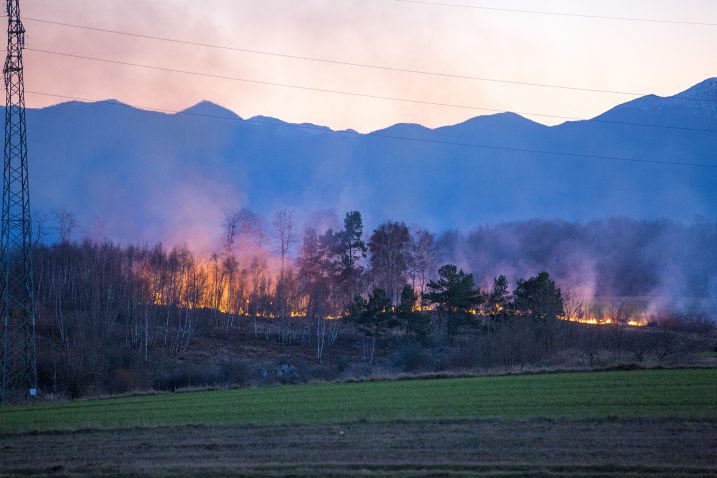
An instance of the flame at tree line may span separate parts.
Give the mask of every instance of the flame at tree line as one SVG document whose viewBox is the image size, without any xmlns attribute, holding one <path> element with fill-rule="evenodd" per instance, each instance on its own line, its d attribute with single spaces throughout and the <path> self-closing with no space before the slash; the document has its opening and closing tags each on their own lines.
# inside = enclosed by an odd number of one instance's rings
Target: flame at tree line
<svg viewBox="0 0 717 478">
<path fill-rule="evenodd" d="M 643 312 L 637 313 L 633 313 L 628 316 L 621 317 L 621 308 L 617 313 L 611 312 L 597 314 L 584 312 L 582 304 L 580 304 L 577 310 L 557 316 L 558 321 L 559 320 L 589 325 L 623 325 L 633 327 L 644 327 L 655 320 L 655 316 Z M 505 311 L 503 307 L 498 306 L 491 310 L 484 310 L 475 309 L 471 310 L 471 314 L 475 316 L 499 316 Z M 429 307 L 421 307 L 420 310 L 429 311 L 433 309 Z M 514 311 L 510 312 L 515 315 L 521 315 L 519 312 Z"/>
<path fill-rule="evenodd" d="M 147 264 L 138 264 L 136 274 L 146 278 L 152 305 L 213 310 L 226 316 L 228 321 L 242 317 L 269 319 L 319 317 L 330 320 L 348 316 L 348 304 L 354 295 L 367 293 L 375 287 L 391 290 L 392 303 L 397 304 L 399 298 L 397 293 L 404 284 L 410 284 L 417 293 L 413 311 L 429 312 L 435 310 L 434 306 L 422 303 L 421 296 L 429 280 L 435 277 L 438 266 L 441 262 L 434 235 L 424 230 L 411 233 L 403 223 L 387 223 L 376 230 L 367 244 L 363 243 L 361 217 L 357 212 L 347 213 L 343 231 L 329 229 L 320 234 L 315 229 L 307 228 L 298 254 L 292 259 L 292 250 L 299 241 L 295 234 L 292 217 L 286 212 L 278 213 L 271 227 L 264 225 L 260 217 L 244 210 L 227 218 L 224 228 L 224 245 L 204 261 L 197 260 L 186 248 L 173 249 L 165 259 L 168 264 L 190 261 L 191 268 L 169 266 L 179 275 L 142 270 Z M 557 316 L 559 320 L 594 325 L 621 325 L 641 328 L 654 320 L 654 315 L 641 310 L 610 306 L 606 312 L 569 292 L 565 296 L 565 312 Z M 468 311 L 472 316 L 495 317 L 508 312 L 500 305 L 486 305 Z M 164 251 L 155 248 L 154 255 L 161 257 Z M 510 311 L 513 316 L 521 316 L 519 311 Z M 270 239 L 270 230 L 273 226 L 274 237 Z"/>
<path fill-rule="evenodd" d="M 609 316 L 601 317 L 592 317 L 590 316 L 584 317 L 566 316 L 562 316 L 558 319 L 584 324 L 595 325 L 614 325 L 621 324 L 633 327 L 646 327 L 651 321 L 649 317 L 642 317 L 634 319 L 630 319 L 622 322 L 617 321 L 615 318 Z"/>
<path fill-rule="evenodd" d="M 662 310 L 650 304 L 620 308 L 602 300 L 599 306 L 579 279 L 585 275 L 586 254 L 576 255 L 575 237 L 599 238 L 611 255 L 606 254 L 601 266 L 616 260 L 612 281 L 628 275 L 627 284 L 616 288 L 619 296 L 648 296 L 644 291 L 624 290 L 628 287 L 645 281 L 653 288 L 657 272 L 646 278 L 625 274 L 625 265 L 635 258 L 647 237 L 678 236 L 682 244 L 693 238 L 689 250 L 710 251 L 715 248 L 701 247 L 717 240 L 717 226 L 697 224 L 688 228 L 663 223 L 615 220 L 580 225 L 534 221 L 480 229 L 462 239 L 454 234 L 436 235 L 425 230 L 411 230 L 401 222 L 384 223 L 365 236 L 360 213 L 347 213 L 342 227 L 305 228 L 300 235 L 290 213 L 280 211 L 268 222 L 246 209 L 227 217 L 215 251 L 202 260 L 184 245 L 168 249 L 161 247 L 116 246 L 99 240 L 72 245 L 66 227 L 59 226 L 64 240 L 54 246 L 39 246 L 36 270 L 40 311 L 54 323 L 61 337 L 66 336 L 66 320 L 79 312 L 79 304 L 85 304 L 110 318 L 117 316 L 134 324 L 128 329 L 134 343 L 142 341 L 146 352 L 151 341 L 146 316 L 161 313 L 142 310 L 143 305 L 162 306 L 164 318 L 155 318 L 163 340 L 176 350 L 185 347 L 202 311 L 210 311 L 217 327 L 229 328 L 241 318 L 310 319 L 344 317 L 355 294 L 366 296 L 376 287 L 385 290 L 394 306 L 398 305 L 404 284 L 411 284 L 418 296 L 413 307 L 427 312 L 432 309 L 419 298 L 444 262 L 466 263 L 462 256 L 496 257 L 497 264 L 507 264 L 513 278 L 528 277 L 541 270 L 558 271 L 555 280 L 562 288 L 565 310 L 555 318 L 587 324 L 645 326 Z M 505 257 L 530 258 L 515 247 L 531 251 L 546 261 L 543 265 L 530 265 L 519 276 Z M 695 284 L 710 283 L 714 259 L 701 257 L 694 268 Z M 486 295 L 490 295 L 490 283 L 501 268 L 483 266 L 485 261 L 471 261 L 480 266 L 475 270 L 488 272 L 476 276 Z M 500 314 L 484 305 L 473 311 L 483 317 Z M 650 270 L 645 264 L 629 265 L 629 272 Z M 620 231 L 620 239 L 611 240 L 610 230 Z M 533 246 L 542 238 L 541 249 Z M 622 241 L 628 245 L 620 252 Z"/>
<path fill-rule="evenodd" d="M 152 305 L 161 306 L 168 306 L 180 304 L 189 308 L 197 307 L 216 310 L 224 314 L 246 317 L 253 317 L 267 319 L 276 319 L 281 317 L 273 312 L 266 313 L 260 312 L 250 313 L 250 300 L 246 299 L 245 303 L 235 310 L 230 309 L 227 304 L 231 302 L 231 298 L 223 296 L 215 301 L 206 300 L 206 295 L 202 294 L 205 299 L 198 304 L 177 302 L 168 299 L 160 292 L 155 292 L 155 299 Z M 643 313 L 636 316 L 619 320 L 610 315 L 561 315 L 556 318 L 559 320 L 589 325 L 623 325 L 633 327 L 644 327 L 654 320 L 655 316 Z M 475 317 L 499 317 L 504 310 L 500 307 L 494 311 L 482 309 L 472 309 L 468 312 Z M 307 314 L 303 308 L 289 311 L 287 317 L 293 319 L 307 318 Z M 411 309 L 415 312 L 431 313 L 435 311 L 435 306 L 422 305 L 418 303 Z M 335 320 L 348 317 L 348 312 L 344 311 L 338 315 L 328 315 L 323 318 L 327 320 Z M 269 306 L 273 306 L 273 301 L 269 301 Z M 210 290 L 215 289 L 211 285 Z M 417 302 L 421 302 L 419 297 Z M 392 310 L 396 309 L 395 305 Z"/>
</svg>

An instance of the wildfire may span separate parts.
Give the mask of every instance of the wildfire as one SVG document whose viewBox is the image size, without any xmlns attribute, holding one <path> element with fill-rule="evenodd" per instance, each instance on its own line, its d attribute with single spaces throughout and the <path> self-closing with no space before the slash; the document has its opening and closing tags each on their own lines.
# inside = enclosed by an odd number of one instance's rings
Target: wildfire
<svg viewBox="0 0 717 478">
<path fill-rule="evenodd" d="M 205 295 L 194 301 L 187 300 L 186 294 L 180 294 L 179 298 L 182 299 L 182 306 L 191 309 L 200 308 L 213 309 L 225 314 L 233 313 L 239 316 L 254 317 L 264 319 L 276 319 L 280 317 L 274 313 L 263 311 L 250 312 L 250 299 L 243 299 L 237 307 L 233 308 L 229 307 L 229 301 L 225 290 L 220 297 L 214 298 L 210 295 Z M 581 312 L 558 317 L 559 320 L 589 325 L 597 325 L 604 326 L 622 324 L 632 327 L 646 327 L 650 320 L 645 316 L 624 320 L 617 320 L 609 315 L 600 316 L 594 315 L 585 315 Z M 496 316 L 504 312 L 503 306 L 497 304 L 488 311 L 481 308 L 470 309 L 469 313 L 474 316 Z M 154 292 L 151 301 L 155 306 L 163 306 L 170 305 L 169 295 L 162 289 Z M 292 319 L 303 319 L 307 318 L 306 312 L 301 310 L 293 310 L 286 315 Z M 432 312 L 433 307 L 418 302 L 413 308 L 413 312 Z M 325 320 L 334 320 L 345 318 L 345 313 L 325 316 Z M 178 288 L 186 288 L 188 279 L 182 278 Z"/>
<path fill-rule="evenodd" d="M 615 319 L 611 317 L 580 316 L 563 316 L 558 318 L 560 320 L 589 325 L 613 325 L 617 323 Z M 636 319 L 628 320 L 625 324 L 631 327 L 644 327 L 648 325 L 648 320 L 645 318 Z"/>
</svg>

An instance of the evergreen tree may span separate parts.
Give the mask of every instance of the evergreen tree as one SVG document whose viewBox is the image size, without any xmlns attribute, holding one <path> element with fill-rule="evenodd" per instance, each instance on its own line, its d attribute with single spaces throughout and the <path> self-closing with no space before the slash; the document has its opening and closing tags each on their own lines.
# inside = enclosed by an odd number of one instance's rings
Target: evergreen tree
<svg viewBox="0 0 717 478">
<path fill-rule="evenodd" d="M 430 315 L 421 311 L 415 311 L 414 308 L 418 300 L 418 296 L 411 285 L 407 284 L 402 291 L 400 303 L 397 309 L 399 319 L 405 322 L 406 336 L 415 340 L 423 345 L 428 345 L 432 330 Z"/>
<path fill-rule="evenodd" d="M 360 288 L 361 279 L 364 269 L 361 260 L 366 258 L 368 248 L 366 244 L 363 240 L 363 226 L 361 214 L 357 211 L 351 211 L 346 214 L 344 221 L 344 229 L 337 234 L 337 240 L 338 254 L 340 263 L 339 268 L 339 279 L 347 297 L 351 297 L 359 292 Z"/>
<path fill-rule="evenodd" d="M 427 285 L 427 291 L 424 295 L 424 301 L 429 304 L 436 304 L 439 310 L 452 314 L 461 313 L 468 313 L 484 301 L 479 289 L 475 288 L 473 274 L 467 274 L 460 270 L 454 265 L 444 265 L 439 270 L 439 278 L 435 281 L 430 281 Z"/>
<path fill-rule="evenodd" d="M 425 303 L 436 305 L 437 310 L 446 322 L 446 330 L 449 337 L 454 336 L 460 325 L 470 322 L 471 311 L 484 301 L 480 290 L 474 286 L 473 275 L 465 273 L 454 265 L 444 265 L 439 270 L 439 280 L 429 282 L 423 295 Z"/>
<path fill-rule="evenodd" d="M 399 314 L 409 314 L 413 312 L 418 298 L 416 293 L 413 288 L 410 284 L 406 284 L 403 289 L 401 295 L 399 304 L 397 309 L 398 309 Z"/>
<path fill-rule="evenodd" d="M 486 300 L 485 309 L 486 313 L 490 315 L 503 315 L 507 313 L 511 303 L 511 296 L 508 287 L 508 283 L 507 278 L 503 275 L 501 275 L 494 279 L 492 289 Z"/>
<path fill-rule="evenodd" d="M 529 317 L 545 321 L 551 321 L 564 314 L 564 304 L 560 289 L 556 285 L 547 272 L 540 272 L 537 276 L 524 280 L 518 280 L 516 288 L 514 292 L 514 306 L 517 313 Z"/>
</svg>

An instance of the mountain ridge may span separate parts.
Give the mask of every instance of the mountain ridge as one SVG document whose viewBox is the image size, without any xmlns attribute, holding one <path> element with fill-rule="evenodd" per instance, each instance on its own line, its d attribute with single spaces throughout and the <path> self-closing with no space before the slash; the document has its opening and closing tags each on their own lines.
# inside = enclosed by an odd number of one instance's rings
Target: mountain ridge
<svg viewBox="0 0 717 478">
<path fill-rule="evenodd" d="M 262 116 L 246 119 L 212 102 L 201 102 L 175 115 L 109 103 L 68 102 L 41 109 L 28 109 L 28 131 L 33 207 L 43 212 L 65 206 L 76 213 L 87 235 L 97 222 L 109 238 L 127 242 L 187 242 L 209 248 L 219 235 L 224 213 L 247 206 L 267 216 L 279 208 L 294 209 L 299 220 L 308 220 L 316 209 L 362 210 L 369 228 L 385 220 L 396 219 L 437 230 L 468 229 L 483 223 L 532 218 L 583 220 L 619 215 L 641 218 L 663 217 L 684 220 L 696 216 L 717 217 L 717 194 L 711 169 L 611 161 L 608 157 L 666 162 L 701 163 L 717 166 L 717 134 L 700 131 L 644 127 L 623 123 L 640 123 L 717 130 L 717 111 L 713 102 L 666 98 L 647 96 L 616 106 L 591 120 L 573 121 L 550 127 L 511 112 L 478 116 L 457 124 L 432 128 L 414 124 L 399 124 L 364 134 L 350 130 L 340 131 L 309 123 L 297 124 Z M 717 92 L 717 79 L 710 78 L 685 91 Z M 228 117 L 234 121 L 216 120 L 211 116 Z"/>
</svg>

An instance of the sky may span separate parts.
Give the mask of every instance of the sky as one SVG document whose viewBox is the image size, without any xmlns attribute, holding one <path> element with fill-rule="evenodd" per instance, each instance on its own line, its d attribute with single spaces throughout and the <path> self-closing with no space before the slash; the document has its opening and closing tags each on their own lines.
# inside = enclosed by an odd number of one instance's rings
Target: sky
<svg viewBox="0 0 717 478">
<path fill-rule="evenodd" d="M 717 76 L 717 26 L 708 26 L 595 19 L 484 10 L 384 0 L 102 0 L 20 0 L 27 32 L 26 71 L 27 105 L 38 108 L 66 100 L 29 92 L 46 93 L 97 100 L 113 98 L 140 107 L 182 110 L 204 99 L 215 102 L 246 118 L 259 115 L 367 132 L 403 122 L 418 123 L 431 127 L 452 124 L 486 113 L 475 107 L 580 118 L 593 117 L 636 96 L 565 90 L 387 71 L 178 44 L 65 27 L 31 20 L 38 19 L 233 47 L 349 62 L 506 80 L 664 95 L 673 95 L 709 77 Z M 432 0 L 453 4 L 598 15 L 717 23 L 717 1 L 708 0 Z M 318 92 L 111 64 L 32 51 L 45 50 L 267 82 L 464 106 L 459 108 Z M 565 119 L 524 115 L 546 124 L 560 123 Z"/>
</svg>

